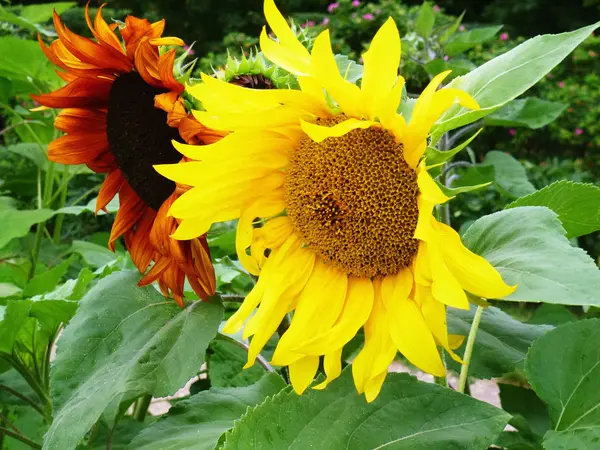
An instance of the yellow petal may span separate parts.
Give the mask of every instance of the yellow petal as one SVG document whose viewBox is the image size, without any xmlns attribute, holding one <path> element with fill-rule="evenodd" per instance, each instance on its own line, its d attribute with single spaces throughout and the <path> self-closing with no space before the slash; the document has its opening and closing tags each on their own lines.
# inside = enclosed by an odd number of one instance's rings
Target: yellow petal
<svg viewBox="0 0 600 450">
<path fill-rule="evenodd" d="M 433 281 L 432 284 L 432 294 L 435 299 L 447 305 L 462 309 L 469 309 L 469 305 L 467 297 L 461 285 L 449 270 L 443 258 L 441 247 L 445 244 L 438 239 L 428 242 L 428 254 L 430 261 L 430 268 Z"/>
<path fill-rule="evenodd" d="M 315 386 L 314 385 L 314 389 L 322 390 L 331 382 L 339 377 L 342 371 L 342 366 L 341 362 L 343 347 L 330 353 L 325 354 L 323 364 L 325 373 L 327 376 L 325 380 L 321 383 Z"/>
<path fill-rule="evenodd" d="M 289 67 L 281 66 L 285 69 L 297 75 L 310 74 L 310 56 L 305 47 L 301 44 L 288 25 L 285 19 L 277 8 L 273 0 L 265 0 L 264 5 L 264 12 L 267 22 L 280 42 L 280 46 L 292 57 L 300 62 Z M 266 52 L 263 46 L 263 40 L 261 35 L 261 47 L 265 55 L 268 59 L 272 59 L 269 53 L 269 48 Z M 278 64 L 276 61 L 272 61 Z"/>
<path fill-rule="evenodd" d="M 406 268 L 401 270 L 396 275 L 389 275 L 383 278 L 381 285 L 381 295 L 385 306 L 388 311 L 391 311 L 394 305 L 400 301 L 408 297 L 413 287 L 413 277 L 410 269 Z"/>
<path fill-rule="evenodd" d="M 365 335 L 365 342 L 362 349 L 352 364 L 353 377 L 358 394 L 365 392 L 368 380 L 375 379 L 385 372 L 393 360 L 396 354 L 396 348 L 390 336 L 389 323 L 381 295 L 381 291 L 380 280 L 374 280 L 375 293 L 373 307 L 369 318 L 364 327 Z"/>
<path fill-rule="evenodd" d="M 460 357 L 454 353 L 449 341 L 447 326 L 446 309 L 444 305 L 433 298 L 430 289 L 424 288 L 427 294 L 422 296 L 422 300 L 421 311 L 428 327 L 431 331 L 438 345 L 442 346 L 451 356 L 455 360 L 460 363 L 463 363 Z"/>
<path fill-rule="evenodd" d="M 454 350 L 460 347 L 463 343 L 465 339 L 465 336 L 461 335 L 450 334 L 448 337 L 449 343 L 450 348 Z"/>
<path fill-rule="evenodd" d="M 319 357 L 315 356 L 306 356 L 289 365 L 290 380 L 295 392 L 299 395 L 303 393 L 313 380 L 318 369 L 319 363 Z"/>
<path fill-rule="evenodd" d="M 401 53 L 401 45 L 399 33 L 394 20 L 390 17 L 378 31 L 373 38 L 368 51 L 363 54 L 364 69 L 361 87 L 365 116 L 372 120 L 379 116 L 382 102 L 389 98 L 397 79 Z M 402 89 L 400 85 L 400 94 Z"/>
<path fill-rule="evenodd" d="M 445 370 L 434 339 L 421 312 L 415 303 L 407 298 L 402 299 L 390 299 L 386 303 L 390 305 L 389 311 L 390 331 L 393 341 L 400 352 L 413 364 L 422 370 L 437 376 L 445 376 Z"/>
<path fill-rule="evenodd" d="M 441 236 L 443 243 L 442 248 L 446 264 L 454 276 L 465 290 L 475 295 L 485 298 L 502 298 L 508 296 L 516 290 L 517 286 L 510 286 L 505 283 L 497 270 L 485 259 L 467 249 L 462 243 L 460 237 L 457 232 L 450 227 L 442 223 L 436 222 L 436 226 Z"/>
<path fill-rule="evenodd" d="M 330 137 L 340 137 L 355 129 L 365 129 L 375 125 L 375 122 L 369 121 L 365 121 L 353 118 L 350 118 L 331 127 L 323 126 L 301 121 L 302 130 L 315 142 L 321 142 Z"/>
<path fill-rule="evenodd" d="M 380 392 L 384 381 L 387 375 L 387 371 L 384 371 L 367 381 L 364 389 L 365 397 L 368 403 L 370 403 L 376 399 Z"/>
<path fill-rule="evenodd" d="M 272 249 L 280 247 L 294 231 L 294 226 L 290 219 L 286 216 L 282 216 L 271 219 L 261 228 L 255 230 L 251 250 L 251 255 L 258 263 L 259 267 L 263 266 L 266 259 L 265 252 L 266 249 Z"/>
<path fill-rule="evenodd" d="M 236 235 L 236 251 L 240 262 L 252 275 L 259 275 L 259 269 L 257 261 L 251 256 L 247 254 L 247 250 L 252 244 L 254 231 L 253 222 L 256 217 L 268 217 L 277 214 L 285 209 L 285 201 L 283 196 L 269 197 L 261 198 L 248 207 L 243 210 L 239 218 Z"/>
<path fill-rule="evenodd" d="M 275 64 L 298 76 L 305 76 L 311 73 L 311 60 L 307 51 L 307 56 L 294 52 L 282 45 L 270 39 L 267 34 L 265 26 L 263 28 L 260 35 L 259 42 L 262 52 L 266 58 Z"/>
<path fill-rule="evenodd" d="M 223 332 L 227 334 L 234 334 L 240 331 L 246 321 L 260 303 L 271 274 L 267 273 L 268 274 L 262 274 L 257 283 L 246 297 L 236 312 L 228 319 L 223 328 Z"/>
<path fill-rule="evenodd" d="M 344 307 L 336 324 L 329 330 L 315 335 L 312 339 L 293 350 L 304 354 L 310 354 L 314 355 L 327 354 L 341 348 L 355 336 L 358 331 L 365 323 L 369 317 L 372 309 L 374 298 L 374 290 L 372 280 L 365 278 L 350 277 L 348 281 L 348 287 Z"/>
<path fill-rule="evenodd" d="M 423 241 L 419 241 L 419 245 L 417 253 L 413 261 L 413 271 L 415 283 L 425 286 L 430 286 L 432 278 L 429 263 L 429 258 L 427 254 L 427 244 Z"/>
<path fill-rule="evenodd" d="M 401 101 L 402 92 L 405 81 L 403 77 L 399 76 L 395 86 L 387 96 L 381 100 L 379 109 L 377 114 L 383 127 L 393 132 L 394 136 L 400 141 L 404 134 L 406 127 L 406 123 L 404 117 L 396 112 L 398 111 Z"/>
<path fill-rule="evenodd" d="M 194 117 L 201 123 L 209 128 L 220 131 L 232 131 L 252 129 L 259 129 L 263 130 L 277 127 L 296 126 L 299 128 L 299 121 L 302 119 L 309 119 L 313 115 L 299 108 L 283 105 L 267 109 L 254 111 L 253 115 L 246 112 L 240 113 L 225 113 L 216 115 L 207 111 L 192 111 Z"/>
<path fill-rule="evenodd" d="M 344 79 L 340 73 L 331 48 L 329 31 L 325 30 L 315 40 L 311 56 L 313 75 L 318 79 L 320 83 L 337 103 L 346 115 L 356 117 L 361 117 L 361 96 L 360 89 L 354 84 Z"/>
<path fill-rule="evenodd" d="M 223 208 L 206 215 L 184 219 L 181 221 L 175 233 L 170 235 L 171 238 L 177 240 L 189 240 L 200 236 L 206 233 L 214 222 L 222 222 L 232 220 L 238 217 L 240 213 L 240 208 L 231 208 L 227 209 Z"/>
<path fill-rule="evenodd" d="M 419 188 L 420 195 L 429 202 L 436 204 L 441 204 L 451 199 L 445 195 L 441 189 L 426 170 L 424 160 L 420 165 L 418 170 L 417 181 Z"/>
<path fill-rule="evenodd" d="M 319 257 L 314 266 L 313 272 L 300 295 L 291 325 L 281 338 L 274 353 L 272 363 L 278 365 L 287 365 L 300 358 L 303 355 L 292 350 L 310 340 L 314 335 L 330 330 L 338 318 L 343 307 L 346 294 L 348 280 L 346 274 L 330 264 L 325 264 Z"/>
<path fill-rule="evenodd" d="M 259 155 L 267 153 L 275 153 L 287 155 L 293 146 L 289 139 L 281 135 L 275 133 L 250 131 L 238 131 L 228 135 L 213 144 L 203 145 L 196 145 L 184 144 L 173 140 L 173 145 L 180 153 L 189 158 L 199 161 L 213 161 L 217 162 L 230 160 L 236 158 L 240 159 L 247 155 Z"/>
</svg>

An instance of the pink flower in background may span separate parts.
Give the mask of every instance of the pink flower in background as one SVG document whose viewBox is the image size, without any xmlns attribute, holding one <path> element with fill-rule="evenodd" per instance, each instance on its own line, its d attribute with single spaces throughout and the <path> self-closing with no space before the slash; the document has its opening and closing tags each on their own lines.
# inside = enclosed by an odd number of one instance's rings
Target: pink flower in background
<svg viewBox="0 0 600 450">
<path fill-rule="evenodd" d="M 186 45 L 184 47 L 185 52 L 186 50 L 190 56 L 195 54 L 195 52 L 190 46 Z"/>
<path fill-rule="evenodd" d="M 460 25 L 459 27 L 459 31 L 461 31 L 461 32 L 466 30 L 465 26 L 464 25 Z"/>
<path fill-rule="evenodd" d="M 503 41 L 507 41 L 509 38 L 509 37 L 508 33 L 502 33 L 499 38 Z"/>
<path fill-rule="evenodd" d="M 364 20 L 369 20 L 369 21 L 374 19 L 374 18 L 373 14 L 369 13 L 367 13 L 362 16 Z"/>
<path fill-rule="evenodd" d="M 358 0 L 353 0 L 352 2 L 352 6 L 354 7 L 358 7 L 360 5 L 360 1 Z"/>
<path fill-rule="evenodd" d="M 324 17 L 321 24 L 323 25 L 327 25 L 329 23 L 329 19 L 328 17 Z"/>
<path fill-rule="evenodd" d="M 510 128 L 512 129 L 509 129 L 509 133 L 511 136 L 515 136 L 516 134 L 516 130 L 514 128 Z"/>
<path fill-rule="evenodd" d="M 339 3 L 335 2 L 336 3 L 331 3 L 327 8 L 328 12 L 331 13 L 336 9 L 339 7 Z"/>
<path fill-rule="evenodd" d="M 583 134 L 583 129 L 579 128 L 578 127 L 575 131 L 575 135 L 579 136 L 579 135 Z"/>
<path fill-rule="evenodd" d="M 432 9 L 433 9 L 434 12 L 438 12 L 440 11 L 440 7 L 438 5 L 434 5 Z"/>
<path fill-rule="evenodd" d="M 558 85 L 561 89 L 565 87 L 565 83 L 564 81 L 560 81 L 558 84 Z"/>
<path fill-rule="evenodd" d="M 449 60 L 449 56 L 447 55 L 446 55 L 443 57 L 444 61 L 448 61 Z"/>
</svg>

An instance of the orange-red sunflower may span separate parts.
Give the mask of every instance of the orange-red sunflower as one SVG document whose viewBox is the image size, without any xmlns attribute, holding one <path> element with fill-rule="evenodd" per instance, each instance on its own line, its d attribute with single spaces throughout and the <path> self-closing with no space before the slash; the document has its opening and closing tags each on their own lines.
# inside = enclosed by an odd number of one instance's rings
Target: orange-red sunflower
<svg viewBox="0 0 600 450">
<path fill-rule="evenodd" d="M 160 163 L 177 163 L 182 158 L 170 142 L 176 140 L 197 144 L 208 144 L 217 140 L 223 135 L 209 131 L 188 115 L 181 97 L 185 87 L 174 77 L 175 48 L 160 54 L 159 47 L 164 45 L 183 46 L 183 40 L 173 37 L 162 37 L 165 20 L 154 23 L 131 16 L 126 17 L 124 26 L 110 25 L 103 19 L 101 6 L 92 22 L 86 6 L 85 18 L 96 41 L 75 34 L 64 25 L 58 15 L 54 14 L 54 24 L 58 37 L 48 48 L 39 38 L 44 53 L 60 70 L 59 75 L 68 84 L 49 94 L 31 96 L 41 104 L 53 108 L 63 108 L 55 122 L 55 127 L 66 134 L 49 144 L 48 155 L 50 160 L 64 164 L 85 164 L 95 172 L 107 174 L 97 200 L 96 211 L 103 209 L 118 193 L 120 204 L 108 243 L 113 251 L 115 241 L 122 236 L 136 266 L 145 275 L 139 285 L 145 285 L 157 281 L 164 295 L 173 298 L 182 306 L 185 276 L 195 292 L 204 300 L 215 291 L 214 273 L 205 236 L 188 241 L 176 241 L 169 238 L 178 226 L 177 221 L 165 213 L 180 194 L 173 183 L 154 172 L 153 165 Z"/>
</svg>

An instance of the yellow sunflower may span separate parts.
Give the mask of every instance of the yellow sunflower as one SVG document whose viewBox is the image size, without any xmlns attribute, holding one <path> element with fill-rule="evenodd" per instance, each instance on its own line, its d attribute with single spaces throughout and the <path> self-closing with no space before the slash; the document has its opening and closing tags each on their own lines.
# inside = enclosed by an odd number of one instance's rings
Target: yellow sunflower
<svg viewBox="0 0 600 450">
<path fill-rule="evenodd" d="M 156 166 L 158 171 L 169 179 L 192 188 L 173 203 L 169 213 L 182 221 L 173 238 L 190 239 L 203 234 L 216 222 L 239 218 L 236 243 L 239 259 L 251 274 L 259 275 L 258 282 L 224 329 L 229 334 L 244 328 L 244 338 L 251 338 L 248 367 L 288 313 L 293 312 L 291 325 L 279 340 L 272 363 L 288 366 L 295 392 L 302 393 L 315 378 L 321 354 L 327 379 L 315 388 L 323 388 L 340 374 L 342 348 L 363 326 L 366 343 L 352 364 L 356 388 L 371 402 L 378 394 L 397 350 L 418 368 L 437 376 L 446 375 L 438 347 L 442 347 L 458 360 L 452 349 L 459 339 L 448 335 L 445 307 L 469 308 L 466 292 L 486 298 L 501 298 L 515 291 L 486 260 L 465 248 L 455 230 L 435 219 L 433 207 L 449 200 L 430 176 L 423 156 L 431 126 L 454 103 L 477 110 L 477 102 L 462 90 L 438 88 L 449 72 L 436 76 L 417 99 L 409 124 L 398 112 L 404 80 L 398 73 L 401 51 L 399 33 L 391 17 L 378 31 L 364 57 L 364 74 L 360 88 L 344 79 L 338 70 L 327 30 L 318 36 L 310 53 L 296 38 L 272 0 L 265 0 L 265 16 L 279 42 L 270 39 L 264 29 L 260 41 L 264 56 L 297 76 L 301 90 L 251 90 L 203 76 L 204 83 L 188 89 L 206 108 L 193 114 L 206 127 L 231 133 L 213 145 L 197 146 L 175 143 L 176 148 L 192 162 Z"/>
</svg>

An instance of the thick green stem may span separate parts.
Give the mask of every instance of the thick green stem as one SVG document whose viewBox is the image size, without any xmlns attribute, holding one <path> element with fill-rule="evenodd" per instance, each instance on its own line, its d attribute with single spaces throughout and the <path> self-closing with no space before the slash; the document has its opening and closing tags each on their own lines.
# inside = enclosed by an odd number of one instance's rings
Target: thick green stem
<svg viewBox="0 0 600 450">
<path fill-rule="evenodd" d="M 136 403 L 134 410 L 133 416 L 137 421 L 143 422 L 147 413 L 150 404 L 153 397 L 149 394 L 145 394 L 139 398 Z"/>
<path fill-rule="evenodd" d="M 32 441 L 24 436 L 20 434 L 3 427 L 0 427 L 0 432 L 7 436 L 11 437 L 20 441 L 34 449 L 38 449 L 41 450 L 42 446 Z"/>
<path fill-rule="evenodd" d="M 43 415 L 50 423 L 52 415 L 52 406 L 51 401 L 45 389 L 39 382 L 19 360 L 13 356 L 2 354 L 1 356 L 19 372 L 27 382 L 32 389 L 37 395 L 42 404 Z"/>
<path fill-rule="evenodd" d="M 43 416 L 46 417 L 46 416 L 40 405 L 30 398 L 7 386 L 0 384 L 0 390 L 4 391 L 20 399 L 26 403 L 38 412 Z"/>
<path fill-rule="evenodd" d="M 483 307 L 478 306 L 474 316 L 468 337 L 463 359 L 463 364 L 461 368 L 457 390 L 459 393 L 464 393 L 468 378 L 468 372 L 473 350 L 477 332 L 483 312 Z"/>
</svg>

